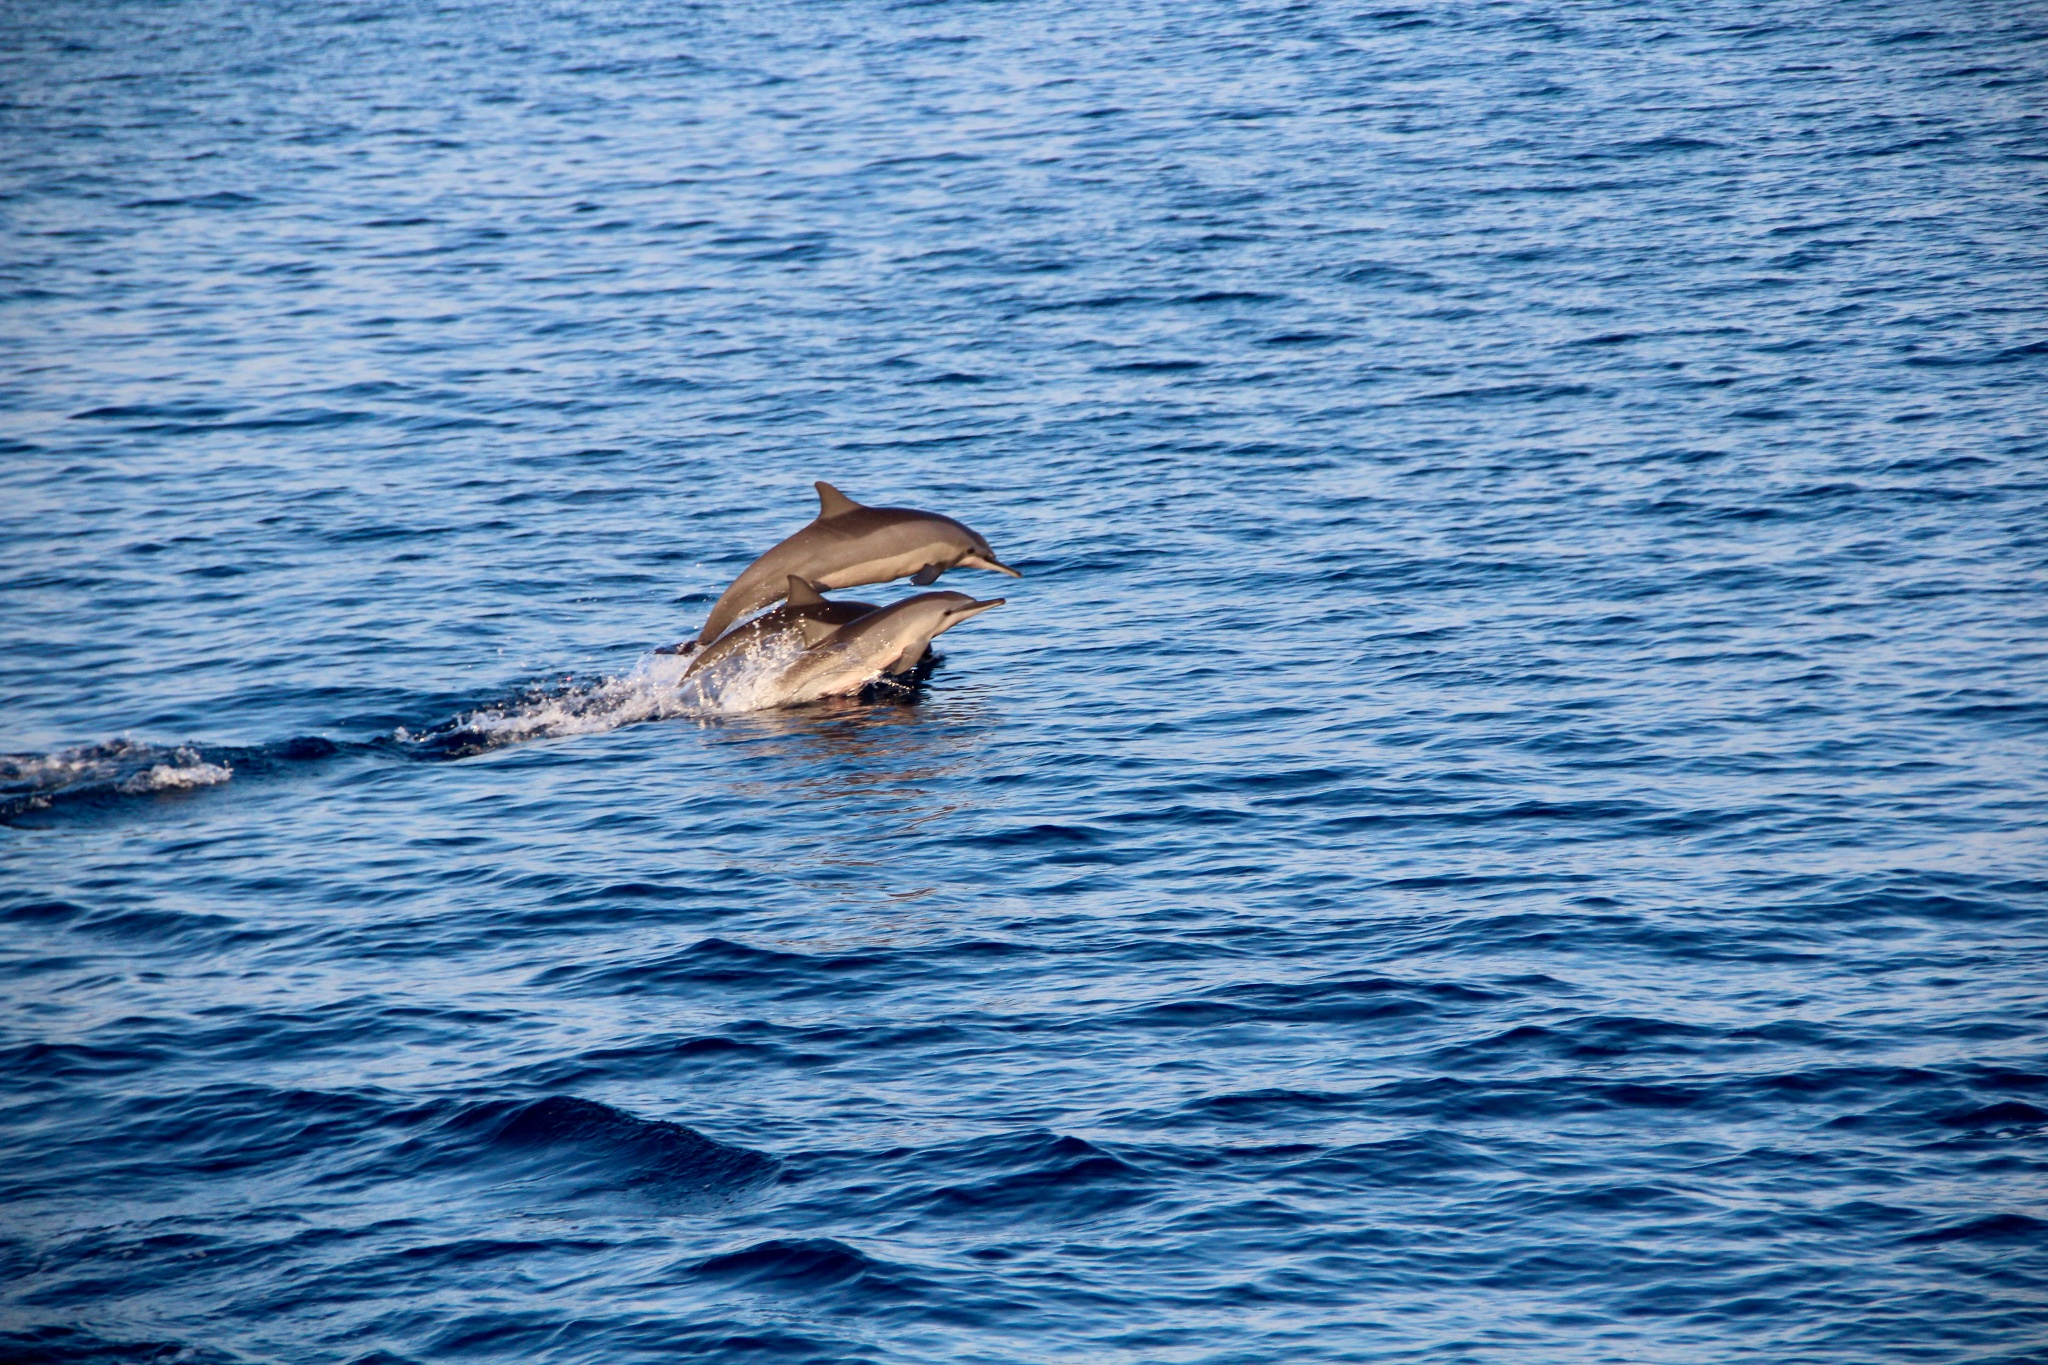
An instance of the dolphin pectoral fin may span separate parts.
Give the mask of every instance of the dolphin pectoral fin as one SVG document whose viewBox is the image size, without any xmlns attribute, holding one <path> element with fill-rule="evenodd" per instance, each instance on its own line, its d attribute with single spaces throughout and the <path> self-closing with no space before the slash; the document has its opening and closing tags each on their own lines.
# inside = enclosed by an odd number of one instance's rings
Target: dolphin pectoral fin
<svg viewBox="0 0 2048 1365">
<path fill-rule="evenodd" d="M 828 622 L 807 619 L 800 622 L 799 627 L 806 648 L 816 647 L 835 632 L 838 627 Z"/>
<path fill-rule="evenodd" d="M 814 485 L 820 500 L 819 519 L 827 519 L 860 509 L 861 505 L 849 498 L 831 485 L 823 481 L 817 481 Z"/>
<path fill-rule="evenodd" d="M 912 584 L 921 587 L 928 586 L 937 581 L 943 572 L 943 567 L 935 564 L 928 564 L 914 574 L 910 580 Z"/>
<path fill-rule="evenodd" d="M 797 575 L 789 575 L 787 601 L 792 606 L 809 606 L 823 604 L 826 600 L 816 585 Z"/>
<path fill-rule="evenodd" d="M 923 660 L 928 651 L 928 647 L 920 647 L 913 651 L 906 650 L 883 671 L 890 676 L 902 676 L 913 672 Z"/>
</svg>

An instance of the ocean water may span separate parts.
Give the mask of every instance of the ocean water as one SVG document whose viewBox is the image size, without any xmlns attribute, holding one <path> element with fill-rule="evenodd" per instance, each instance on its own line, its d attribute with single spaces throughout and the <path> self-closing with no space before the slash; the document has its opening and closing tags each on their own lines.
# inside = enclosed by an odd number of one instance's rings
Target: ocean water
<svg viewBox="0 0 2048 1365">
<path fill-rule="evenodd" d="M 704 3 L 17 3 L 0 33 L 0 1359 L 18 1362 L 1842 1362 L 2048 1361 L 2048 18 L 2003 4 Z M 966 520 L 1026 577 L 950 572 L 939 586 L 1010 599 L 941 640 L 942 661 L 913 692 L 770 711 L 684 698 L 666 655 L 747 561 L 810 518 L 816 480 Z"/>
</svg>

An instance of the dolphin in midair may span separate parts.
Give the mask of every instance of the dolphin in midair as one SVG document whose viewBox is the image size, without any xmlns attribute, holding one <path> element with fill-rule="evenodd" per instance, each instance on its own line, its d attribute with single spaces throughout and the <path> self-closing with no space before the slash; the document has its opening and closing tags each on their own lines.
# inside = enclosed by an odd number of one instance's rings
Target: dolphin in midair
<svg viewBox="0 0 2048 1365">
<path fill-rule="evenodd" d="M 788 575 L 786 604 L 726 632 L 713 644 L 698 652 L 683 676 L 690 677 L 735 654 L 765 650 L 782 641 L 801 642 L 805 622 L 822 623 L 834 629 L 877 610 L 875 604 L 852 601 L 827 600 L 814 584 L 797 575 Z"/>
<path fill-rule="evenodd" d="M 821 621 L 804 621 L 801 626 L 809 647 L 780 673 L 772 685 L 768 705 L 783 705 L 854 693 L 888 673 L 907 671 L 924 653 L 933 638 L 970 617 L 1004 603 L 1005 598 L 978 601 L 963 593 L 943 591 L 918 594 L 835 627 Z"/>
<path fill-rule="evenodd" d="M 796 575 L 821 588 L 844 588 L 909 576 L 917 586 L 929 586 L 947 568 L 962 566 L 989 570 L 1021 578 L 1021 574 L 1000 562 L 982 535 L 948 517 L 913 509 L 869 507 L 854 502 L 829 484 L 818 481 L 820 511 L 814 521 L 758 558 L 720 595 L 696 641 L 701 647 L 717 639 L 733 622 L 784 597 L 789 576 Z"/>
</svg>

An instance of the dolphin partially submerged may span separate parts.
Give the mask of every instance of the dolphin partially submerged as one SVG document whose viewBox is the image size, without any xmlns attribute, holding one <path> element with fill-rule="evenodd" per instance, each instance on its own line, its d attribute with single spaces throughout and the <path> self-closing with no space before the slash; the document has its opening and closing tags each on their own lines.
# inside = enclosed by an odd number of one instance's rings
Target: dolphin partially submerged
<svg viewBox="0 0 2048 1365">
<path fill-rule="evenodd" d="M 948 567 L 971 567 L 1022 577 L 1017 571 L 1000 562 L 986 540 L 966 525 L 942 515 L 910 509 L 862 506 L 821 480 L 815 484 L 821 504 L 817 519 L 758 558 L 720 595 L 697 639 L 698 646 L 711 644 L 737 620 L 783 598 L 792 574 L 822 588 L 841 588 L 889 581 L 907 575 L 921 588 L 935 581 Z"/>
<path fill-rule="evenodd" d="M 805 623 L 821 623 L 834 629 L 878 610 L 874 604 L 847 600 L 835 601 L 826 599 L 814 584 L 797 575 L 788 576 L 785 604 L 724 633 L 715 643 L 699 651 L 684 674 L 685 679 L 738 654 L 768 651 L 783 643 L 802 645 Z"/>
<path fill-rule="evenodd" d="M 902 672 L 915 665 L 936 636 L 979 613 L 1004 603 L 1005 598 L 978 601 L 964 593 L 923 592 L 835 627 L 819 620 L 800 623 L 808 647 L 773 680 L 765 705 L 788 705 L 829 696 L 852 694 L 889 673 Z"/>
</svg>

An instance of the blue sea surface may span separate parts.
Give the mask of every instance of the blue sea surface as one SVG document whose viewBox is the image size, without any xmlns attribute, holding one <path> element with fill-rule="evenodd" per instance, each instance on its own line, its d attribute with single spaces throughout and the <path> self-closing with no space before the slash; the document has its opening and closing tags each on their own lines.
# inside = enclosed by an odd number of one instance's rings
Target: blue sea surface
<svg viewBox="0 0 2048 1365">
<path fill-rule="evenodd" d="M 782 3 L 12 0 L 0 34 L 0 1361 L 15 1362 L 578 1362 L 1757 1362 L 2048 1362 L 2048 12 L 1996 3 Z M 814 514 L 812 482 L 965 520 L 1026 577 L 951 571 L 939 585 L 1010 600 L 949 634 L 916 691 L 767 711 L 688 704 L 656 648 L 690 636 L 738 570 Z"/>
</svg>

